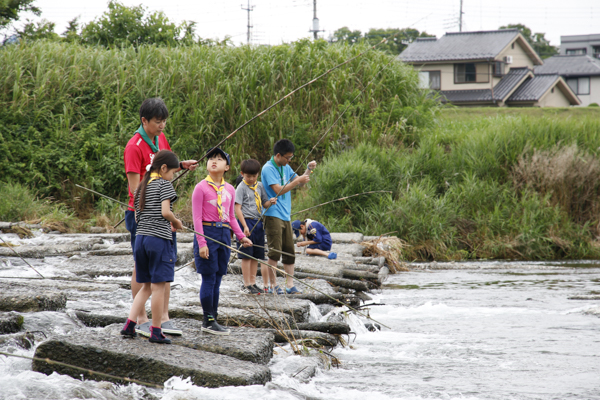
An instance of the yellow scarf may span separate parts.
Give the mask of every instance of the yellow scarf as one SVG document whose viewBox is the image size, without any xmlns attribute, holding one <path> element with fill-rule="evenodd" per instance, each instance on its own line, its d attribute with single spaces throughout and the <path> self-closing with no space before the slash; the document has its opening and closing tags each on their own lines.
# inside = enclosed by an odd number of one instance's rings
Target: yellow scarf
<svg viewBox="0 0 600 400">
<path fill-rule="evenodd" d="M 210 175 L 208 175 L 205 179 L 210 186 L 214 188 L 217 193 L 217 206 L 219 217 L 221 221 L 223 220 L 222 199 L 222 190 L 225 186 L 225 181 L 223 177 L 219 186 L 213 181 Z"/>
<path fill-rule="evenodd" d="M 150 176 L 150 181 L 149 179 L 148 184 L 149 184 L 153 181 L 162 178 L 160 174 L 158 173 L 153 172 Z"/>
<path fill-rule="evenodd" d="M 243 181 L 253 192 L 254 190 L 254 195 L 255 201 L 259 215 L 261 214 L 262 208 L 261 199 L 260 195 L 257 190 L 258 182 L 259 181 L 255 182 L 254 186 L 249 185 L 245 180 Z"/>
</svg>

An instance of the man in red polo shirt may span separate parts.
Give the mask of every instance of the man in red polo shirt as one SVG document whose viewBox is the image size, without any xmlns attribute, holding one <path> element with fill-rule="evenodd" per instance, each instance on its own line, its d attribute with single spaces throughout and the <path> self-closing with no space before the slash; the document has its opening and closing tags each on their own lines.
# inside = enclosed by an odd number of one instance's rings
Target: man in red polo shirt
<svg viewBox="0 0 600 400">
<path fill-rule="evenodd" d="M 142 178 L 151 165 L 155 154 L 160 150 L 171 150 L 163 132 L 168 116 L 168 110 L 163 100 L 159 98 L 148 98 L 141 104 L 140 111 L 141 126 L 127 144 L 124 151 L 124 160 L 128 183 L 129 193 L 129 207 L 125 214 L 126 229 L 131 233 L 131 246 L 134 251 L 137 225 L 135 221 L 134 194 Z M 168 306 L 170 294 L 170 285 L 167 285 L 165 296 L 165 304 L 161 327 L 163 332 L 168 334 L 181 335 L 182 331 L 176 328 L 169 319 L 168 312 Z M 150 322 L 145 310 L 138 317 L 137 321 L 136 332 L 146 337 L 150 337 Z M 131 283 L 133 299 L 142 286 L 136 279 L 136 271 L 134 267 Z M 195 170 L 198 164 L 196 160 L 188 160 L 180 162 L 180 169 Z M 173 241 L 176 250 L 176 239 L 175 232 L 173 232 Z"/>
</svg>

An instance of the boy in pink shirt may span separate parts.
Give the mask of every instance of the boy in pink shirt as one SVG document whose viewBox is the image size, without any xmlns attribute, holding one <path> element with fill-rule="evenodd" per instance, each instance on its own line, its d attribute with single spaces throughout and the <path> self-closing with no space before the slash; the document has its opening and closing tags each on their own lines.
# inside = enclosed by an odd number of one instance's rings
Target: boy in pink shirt
<svg viewBox="0 0 600 400">
<path fill-rule="evenodd" d="M 196 185 L 192 197 L 192 208 L 194 224 L 194 230 L 229 246 L 231 245 L 231 229 L 245 248 L 253 244 L 243 233 L 235 217 L 234 209 L 235 189 L 223 179 L 223 174 L 230 169 L 230 156 L 219 148 L 214 148 L 207 156 L 208 160 L 207 164 L 208 176 Z M 219 291 L 222 278 L 226 273 L 231 250 L 199 235 L 194 236 L 194 254 L 197 272 L 202 275 L 202 282 L 199 294 L 204 316 L 201 331 L 218 335 L 227 335 L 231 332 L 217 323 L 217 312 L 219 297 Z"/>
</svg>

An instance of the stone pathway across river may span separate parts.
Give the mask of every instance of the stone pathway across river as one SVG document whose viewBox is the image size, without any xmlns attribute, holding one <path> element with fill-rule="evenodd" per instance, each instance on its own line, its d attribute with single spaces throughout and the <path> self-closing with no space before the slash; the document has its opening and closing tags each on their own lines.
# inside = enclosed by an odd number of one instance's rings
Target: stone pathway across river
<svg viewBox="0 0 600 400">
<path fill-rule="evenodd" d="M 347 342 L 350 329 L 335 310 L 342 310 L 340 302 L 353 306 L 369 300 L 368 291 L 379 287 L 387 269 L 380 258 L 363 257 L 362 241 L 368 239 L 357 233 L 332 233 L 334 251 L 338 252 L 338 259 L 334 260 L 298 254 L 296 264 L 297 286 L 305 292 L 301 295 L 247 295 L 240 292 L 242 286 L 240 260 L 235 261 L 222 284 L 218 321 L 232 328 L 231 336 L 217 337 L 201 332 L 202 310 L 198 296 L 201 280 L 192 263 L 192 234 L 178 234 L 178 260 L 170 300 L 170 316 L 183 331 L 183 337 L 172 337 L 173 345 L 153 345 L 144 338 L 124 339 L 119 335 L 132 303 L 129 280 L 133 265 L 128 234 L 37 234 L 33 239 L 19 240 L 17 235 L 4 234 L 3 238 L 15 244 L 14 249 L 46 278 L 41 278 L 7 247 L 0 247 L 0 344 L 9 343 L 25 348 L 37 345 L 35 357 L 57 361 L 89 370 L 161 385 L 172 376 L 190 377 L 194 384 L 208 387 L 261 384 L 271 381 L 271 373 L 267 364 L 282 343 L 291 342 L 296 349 L 312 347 L 328 349 Z M 57 321 L 71 320 L 74 328 L 50 335 L 28 329 L 28 318 L 38 317 L 45 312 Z M 48 374 L 55 372 L 79 378 L 120 381 L 84 372 L 62 364 L 54 364 L 38 359 L 31 364 L 34 370 Z M 290 374 L 313 375 L 316 368 L 305 365 Z M 329 321 L 317 322 L 314 317 L 330 313 Z M 313 290 L 300 282 L 305 282 L 319 291 Z"/>
</svg>

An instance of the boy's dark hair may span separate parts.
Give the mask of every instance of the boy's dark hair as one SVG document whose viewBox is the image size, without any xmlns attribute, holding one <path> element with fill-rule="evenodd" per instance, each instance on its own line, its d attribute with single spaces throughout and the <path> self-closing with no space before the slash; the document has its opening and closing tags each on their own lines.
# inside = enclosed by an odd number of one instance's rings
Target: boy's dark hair
<svg viewBox="0 0 600 400">
<path fill-rule="evenodd" d="M 142 117 L 149 121 L 155 117 L 160 120 L 164 120 L 168 118 L 169 114 L 168 110 L 164 101 L 160 98 L 147 98 L 142 104 L 139 111 L 140 117 L 140 121 Z"/>
<path fill-rule="evenodd" d="M 244 160 L 241 164 L 241 172 L 245 174 L 254 175 L 259 173 L 261 169 L 261 165 L 260 164 L 257 160 L 253 159 L 247 159 L 249 160 Z"/>
<path fill-rule="evenodd" d="M 295 147 L 292 142 L 288 139 L 281 139 L 275 143 L 273 151 L 273 155 L 281 154 L 282 156 L 288 153 L 294 153 L 295 149 Z"/>
<path fill-rule="evenodd" d="M 144 211 L 143 210 L 145 206 L 146 189 L 151 176 L 151 173 L 159 171 L 162 165 L 165 164 L 167 165 L 168 169 L 172 169 L 179 168 L 179 161 L 177 156 L 172 152 L 168 150 L 160 150 L 155 156 L 151 165 L 150 169 L 146 172 L 135 193 L 135 198 L 139 203 L 140 211 Z"/>
</svg>

